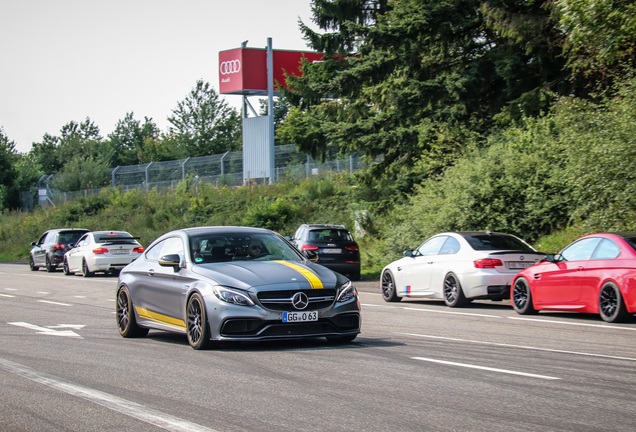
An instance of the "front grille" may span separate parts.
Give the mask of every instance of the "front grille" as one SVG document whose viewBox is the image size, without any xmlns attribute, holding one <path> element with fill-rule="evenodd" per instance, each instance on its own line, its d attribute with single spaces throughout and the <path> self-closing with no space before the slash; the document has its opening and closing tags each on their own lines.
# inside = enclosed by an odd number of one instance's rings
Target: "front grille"
<svg viewBox="0 0 636 432">
<path fill-rule="evenodd" d="M 336 293 L 336 289 L 308 289 L 304 290 L 292 290 L 270 291 L 258 292 L 258 300 L 265 309 L 276 311 L 294 311 L 295 309 L 292 304 L 292 298 L 296 293 L 301 292 L 305 293 L 310 301 L 304 311 L 318 310 L 330 307 L 333 303 L 335 299 Z"/>
<path fill-rule="evenodd" d="M 245 337 L 266 338 L 270 337 L 330 335 L 359 330 L 360 319 L 358 313 L 349 313 L 326 319 L 321 319 L 315 322 L 285 323 L 278 321 L 265 321 L 254 318 L 231 318 L 227 320 L 222 324 L 220 332 L 221 336 L 234 338 L 241 337 Z"/>
</svg>

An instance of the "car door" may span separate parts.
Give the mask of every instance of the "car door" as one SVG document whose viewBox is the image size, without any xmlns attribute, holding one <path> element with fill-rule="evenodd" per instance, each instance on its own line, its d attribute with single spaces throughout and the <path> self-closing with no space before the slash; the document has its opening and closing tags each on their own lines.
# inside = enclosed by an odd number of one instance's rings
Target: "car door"
<svg viewBox="0 0 636 432">
<path fill-rule="evenodd" d="M 82 260 L 86 251 L 89 241 L 89 234 L 85 234 L 75 243 L 75 247 L 71 251 L 67 253 L 66 257 L 68 262 L 69 269 L 71 272 L 75 272 L 81 270 Z"/>
<path fill-rule="evenodd" d="M 533 293 L 534 299 L 537 304 L 548 305 L 570 306 L 574 309 L 581 294 L 581 287 L 585 280 L 585 268 L 601 240 L 599 237 L 586 237 L 570 245 L 561 252 L 559 260 L 549 265 L 540 273 L 535 274 L 536 284 Z"/>
<path fill-rule="evenodd" d="M 443 294 L 444 279 L 448 271 L 454 271 L 458 276 L 464 269 L 460 263 L 462 258 L 460 254 L 461 244 L 455 237 L 448 236 L 442 246 L 438 254 L 430 256 L 431 263 L 429 266 L 431 274 L 430 285 L 430 290 L 436 293 L 441 297 Z"/>
<path fill-rule="evenodd" d="M 40 239 L 35 243 L 33 253 L 33 261 L 36 266 L 43 266 L 45 263 L 45 257 L 46 251 L 44 247 L 47 237 L 51 233 L 47 232 L 42 235 Z"/>
<path fill-rule="evenodd" d="M 440 250 L 448 236 L 437 236 L 429 239 L 417 248 L 411 257 L 405 258 L 397 268 L 398 275 L 395 277 L 399 284 L 397 287 L 398 292 L 401 290 L 406 297 L 420 295 L 428 295 L 430 290 L 433 265 Z"/>
<path fill-rule="evenodd" d="M 625 266 L 623 260 L 617 259 L 621 252 L 620 247 L 610 239 L 603 238 L 596 248 L 591 259 L 587 262 L 583 277 L 581 279 L 581 284 L 580 303 L 586 306 L 588 309 L 595 310 L 598 305 L 598 296 L 601 285 L 606 278 L 611 277 L 616 278 L 616 274 L 622 270 Z"/>
<path fill-rule="evenodd" d="M 170 237 L 157 244 L 146 253 L 146 271 L 138 275 L 139 279 L 137 304 L 151 313 L 153 320 L 167 324 L 175 324 L 175 320 L 181 321 L 178 326 L 183 324 L 185 295 L 187 287 L 182 275 L 185 269 L 175 272 L 172 267 L 163 267 L 159 265 L 159 259 L 164 256 L 174 254 L 179 255 L 183 264 L 185 265 L 185 249 L 181 237 Z"/>
</svg>

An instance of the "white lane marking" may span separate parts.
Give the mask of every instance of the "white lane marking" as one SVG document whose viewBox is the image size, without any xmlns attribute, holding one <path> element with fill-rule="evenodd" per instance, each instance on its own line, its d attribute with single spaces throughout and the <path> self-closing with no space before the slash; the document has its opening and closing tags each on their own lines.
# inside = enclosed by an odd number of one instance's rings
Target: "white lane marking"
<svg viewBox="0 0 636 432">
<path fill-rule="evenodd" d="M 63 392 L 83 399 L 149 424 L 171 431 L 180 432 L 217 432 L 214 430 L 179 418 L 116 396 L 87 387 L 62 380 L 58 378 L 32 369 L 5 359 L 0 358 L 0 367 L 6 371 Z"/>
<path fill-rule="evenodd" d="M 114 299 L 107 299 L 108 302 L 116 302 L 116 300 Z"/>
<path fill-rule="evenodd" d="M 509 319 L 527 321 L 533 321 L 537 322 L 558 324 L 580 326 L 603 328 L 619 329 L 624 330 L 636 331 L 636 327 L 629 327 L 619 326 L 608 324 L 592 324 L 572 322 L 560 321 L 553 320 L 532 318 L 516 317 L 508 317 Z"/>
<path fill-rule="evenodd" d="M 71 330 L 56 330 L 53 328 L 41 327 L 33 324 L 22 322 L 9 322 L 8 324 L 25 328 L 36 331 L 38 334 L 42 334 L 52 336 L 58 336 L 73 337 L 82 339 L 84 338 Z"/>
<path fill-rule="evenodd" d="M 453 362 L 427 358 L 419 357 L 411 357 L 411 359 L 454 366 L 469 368 L 488 371 L 509 374 L 541 379 L 548 380 L 558 380 L 561 378 L 542 375 L 533 374 L 516 371 L 501 369 L 487 367 L 475 365 Z"/>
<path fill-rule="evenodd" d="M 84 296 L 77 295 L 73 297 L 77 298 L 86 298 L 86 296 L 85 296 Z"/>
<path fill-rule="evenodd" d="M 10 291 L 17 291 L 17 289 L 13 288 L 5 288 L 5 290 Z"/>
<path fill-rule="evenodd" d="M 0 294 L 0 296 L 5 297 L 11 298 L 15 298 L 15 296 L 14 295 L 4 294 Z"/>
<path fill-rule="evenodd" d="M 56 305 L 67 306 L 73 306 L 72 304 L 57 302 L 45 300 L 36 300 L 39 302 Z"/>
<path fill-rule="evenodd" d="M 362 306 L 369 307 L 391 308 L 407 310 L 422 312 L 426 312 L 446 314 L 457 315 L 474 316 L 488 318 L 492 318 L 501 319 L 506 317 L 502 316 L 482 314 L 465 312 L 460 312 L 444 310 L 435 310 L 419 308 L 402 306 L 375 305 L 373 304 L 362 304 Z"/>
<path fill-rule="evenodd" d="M 41 294 L 50 294 L 50 292 L 45 292 L 39 291 L 36 293 Z"/>
<path fill-rule="evenodd" d="M 624 360 L 636 362 L 636 358 L 614 356 L 590 353 L 571 351 L 536 347 L 519 345 L 481 341 L 447 337 L 409 333 L 404 333 L 396 332 L 399 334 L 425 338 L 446 340 L 459 342 L 463 342 L 487 345 L 491 345 L 505 347 L 539 351 L 559 353 L 584 356 L 597 357 L 618 360 Z"/>
<path fill-rule="evenodd" d="M 488 318 L 502 318 L 514 320 L 531 321 L 554 324 L 580 326 L 593 327 L 607 329 L 618 329 L 623 330 L 636 331 L 636 327 L 620 326 L 608 324 L 593 324 L 573 322 L 535 318 L 531 318 L 512 316 L 502 316 L 486 314 L 471 313 L 440 310 L 435 310 L 420 308 L 400 306 L 381 305 L 361 303 L 362 306 L 368 307 L 389 308 L 425 312 L 460 315 L 474 316 Z"/>
<path fill-rule="evenodd" d="M 56 277 L 62 279 L 67 282 L 72 281 L 85 282 L 85 278 L 73 277 L 67 277 L 62 275 L 58 276 L 53 275 L 49 274 L 25 274 L 5 272 L 0 271 L 0 275 L 1 274 L 9 275 L 17 277 L 37 277 L 50 279 Z M 106 283 L 110 284 L 117 283 L 118 279 L 108 280 L 102 280 L 98 278 L 92 278 L 90 283 Z"/>
<path fill-rule="evenodd" d="M 84 328 L 85 326 L 86 325 L 68 324 L 59 324 L 55 326 L 46 326 L 47 328 L 52 329 L 65 328 L 69 328 L 78 330 Z"/>
</svg>

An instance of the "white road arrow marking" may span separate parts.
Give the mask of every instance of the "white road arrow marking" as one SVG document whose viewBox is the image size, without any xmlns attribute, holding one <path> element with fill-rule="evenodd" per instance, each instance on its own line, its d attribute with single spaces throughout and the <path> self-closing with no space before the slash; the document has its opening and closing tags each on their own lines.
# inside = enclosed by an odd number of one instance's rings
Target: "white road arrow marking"
<svg viewBox="0 0 636 432">
<path fill-rule="evenodd" d="M 71 330 L 56 330 L 52 328 L 41 327 L 33 324 L 22 322 L 12 322 L 8 324 L 25 328 L 36 331 L 39 334 L 43 334 L 53 336 L 60 336 L 80 338 L 83 339 L 80 335 L 76 333 Z M 68 325 L 60 325 L 60 328 L 65 328 L 69 327 L 78 329 L 78 326 Z M 79 328 L 84 327 L 80 326 Z"/>
</svg>

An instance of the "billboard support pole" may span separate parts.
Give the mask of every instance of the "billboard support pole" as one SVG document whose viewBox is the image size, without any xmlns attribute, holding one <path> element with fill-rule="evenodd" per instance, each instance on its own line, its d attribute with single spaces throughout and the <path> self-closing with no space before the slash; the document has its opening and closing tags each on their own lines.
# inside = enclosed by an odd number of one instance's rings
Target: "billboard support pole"
<svg viewBox="0 0 636 432">
<path fill-rule="evenodd" d="M 268 109 L 268 139 L 269 143 L 268 146 L 270 158 L 269 177 L 269 183 L 272 184 L 273 180 L 275 163 L 274 159 L 275 155 L 274 144 L 274 115 L 273 98 L 274 86 L 273 77 L 274 73 L 273 68 L 273 59 L 272 38 L 267 38 L 267 75 Z"/>
</svg>

